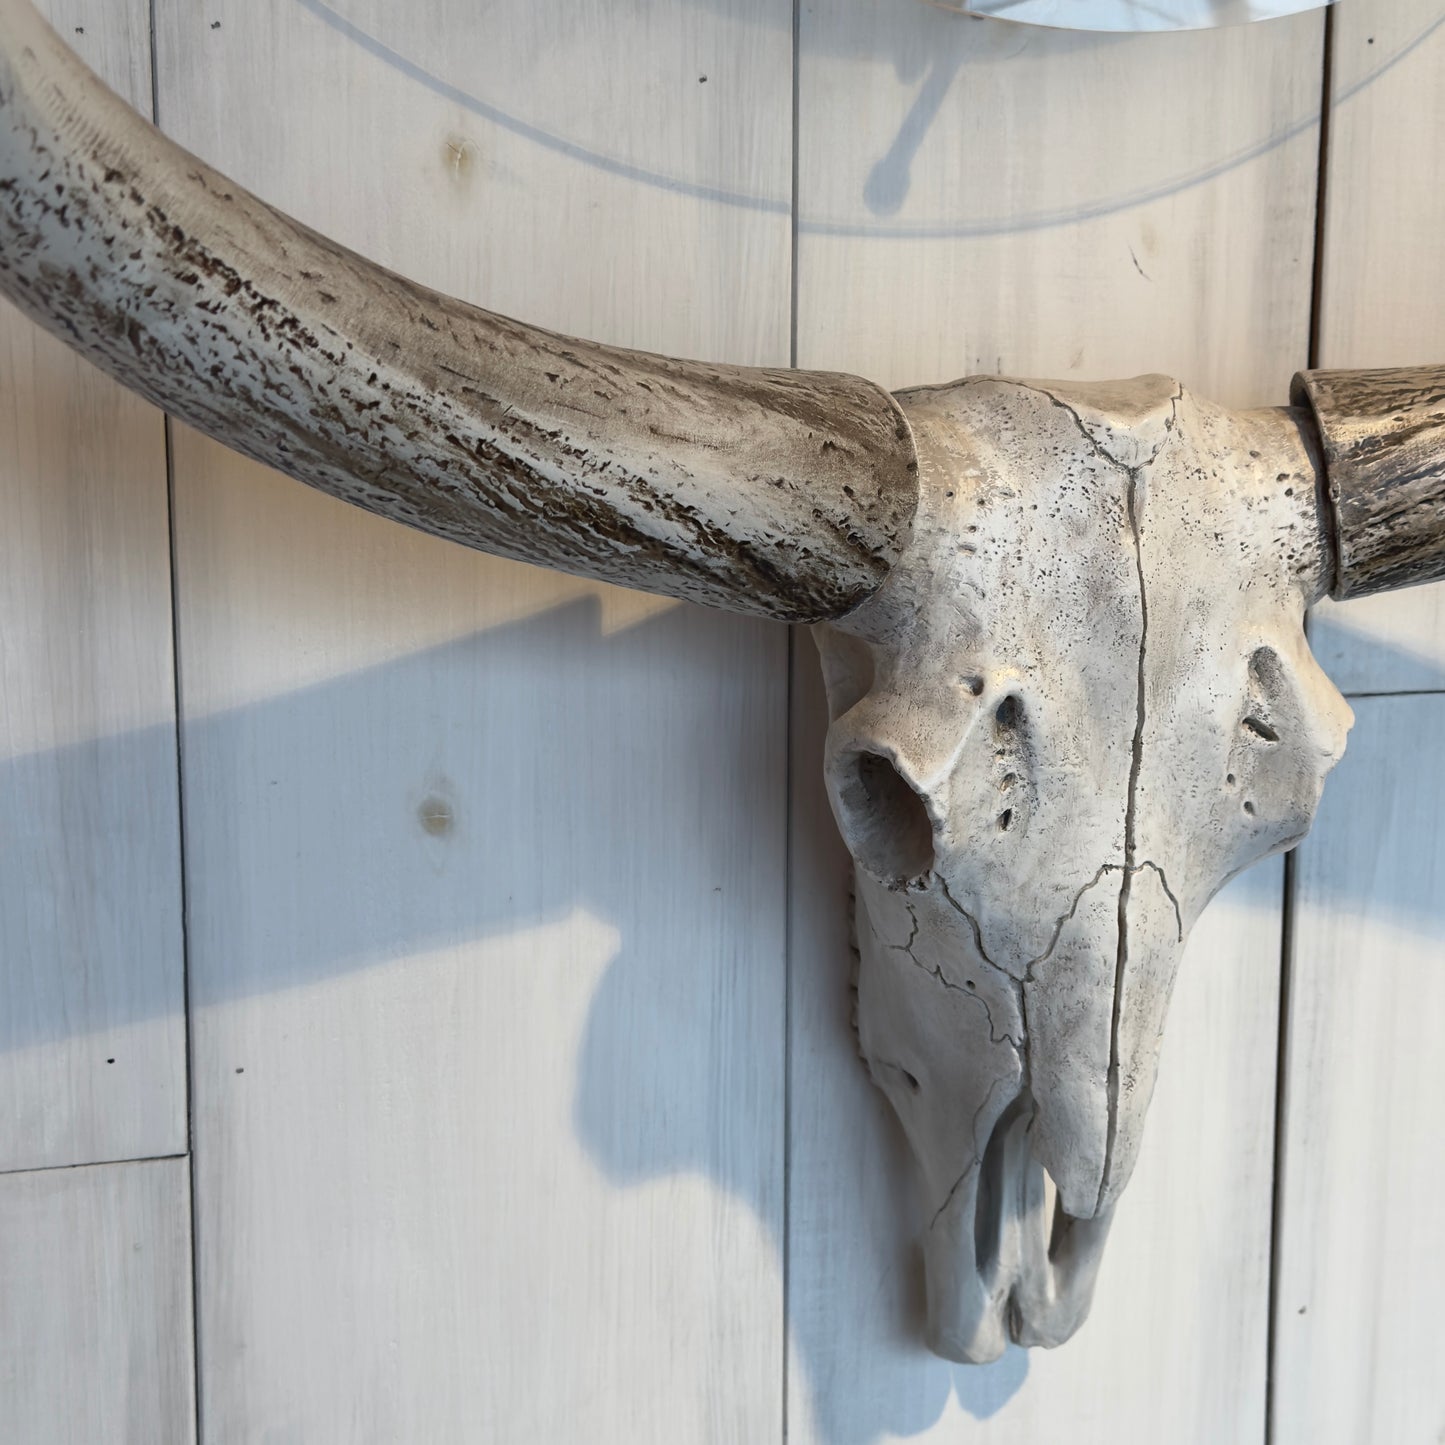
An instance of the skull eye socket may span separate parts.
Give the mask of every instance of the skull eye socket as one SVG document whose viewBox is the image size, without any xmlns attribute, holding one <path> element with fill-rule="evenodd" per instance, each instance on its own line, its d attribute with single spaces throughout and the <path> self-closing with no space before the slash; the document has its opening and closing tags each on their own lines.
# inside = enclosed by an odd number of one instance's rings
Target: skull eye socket
<svg viewBox="0 0 1445 1445">
<path fill-rule="evenodd" d="M 886 883 L 897 886 L 928 873 L 934 865 L 933 826 L 924 802 L 889 758 L 878 752 L 861 749 L 838 758 L 837 797 L 850 847 L 861 866 Z"/>
</svg>

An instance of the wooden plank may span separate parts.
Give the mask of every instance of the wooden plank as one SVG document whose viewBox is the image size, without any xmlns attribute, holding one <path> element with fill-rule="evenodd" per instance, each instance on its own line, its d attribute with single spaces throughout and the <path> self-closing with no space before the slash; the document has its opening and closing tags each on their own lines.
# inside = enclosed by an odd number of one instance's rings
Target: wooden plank
<svg viewBox="0 0 1445 1445">
<path fill-rule="evenodd" d="M 188 1167 L 182 1158 L 12 1174 L 0 1178 L 0 1394 L 6 1440 L 51 1445 L 180 1445 L 195 1440 Z"/>
<path fill-rule="evenodd" d="M 1204 394 L 1235 405 L 1281 402 L 1307 349 L 1322 16 L 1192 35 L 1100 39 L 963 20 L 930 7 L 871 7 L 821 0 L 803 9 L 800 110 L 799 364 L 852 368 L 890 384 L 937 381 L 970 371 L 1085 378 L 1168 370 Z M 836 849 L 817 860 L 832 832 L 817 783 L 822 731 L 816 720 L 795 742 L 792 1093 L 790 1438 L 834 1444 L 884 1439 L 1257 1441 L 1263 1438 L 1280 918 L 1278 865 L 1246 875 L 1206 913 L 1180 971 L 1143 1158 L 1115 1222 L 1091 1321 L 1056 1353 L 1013 1351 L 986 1369 L 950 1368 L 921 1349 L 921 1275 L 907 1155 L 897 1128 L 850 1054 L 842 913 L 846 868 Z M 814 688 L 812 659 L 804 648 L 796 692 Z"/>
<path fill-rule="evenodd" d="M 1281 865 L 1264 865 L 1236 881 L 1205 913 L 1182 962 L 1145 1143 L 1133 1180 L 1116 1217 L 1091 1317 L 1078 1336 L 1057 1351 L 1011 1351 L 986 1367 L 952 1366 L 925 1351 L 919 1221 L 910 1157 L 895 1118 L 858 1058 L 850 1022 L 849 865 L 828 810 L 819 763 L 827 716 L 811 644 L 803 644 L 795 671 L 794 784 L 789 1439 L 838 1445 L 904 1439 L 983 1442 L 1245 1441 L 1262 1439 L 1266 1347 Z"/>
<path fill-rule="evenodd" d="M 1351 1445 L 1360 1441 L 1434 1442 L 1445 1424 L 1439 1299 L 1445 1280 L 1439 1249 L 1438 1201 L 1445 1190 L 1445 1145 L 1438 1123 L 1445 1073 L 1436 1024 L 1445 1008 L 1445 844 L 1439 825 L 1445 810 L 1445 764 L 1436 745 L 1445 730 L 1445 696 L 1362 699 L 1349 753 L 1331 784 L 1314 833 L 1300 853 L 1291 998 L 1275 1376 L 1275 1441 L 1280 1445 Z"/>
<path fill-rule="evenodd" d="M 860 6 L 849 0 L 818 0 L 805 8 L 801 38 L 799 365 L 845 367 L 892 386 L 939 382 L 973 372 L 1085 379 L 1163 370 L 1216 401 L 1238 405 L 1282 404 L 1307 348 L 1323 17 L 1315 14 L 1248 27 L 1166 36 L 1100 37 L 964 18 L 933 6 Z"/>
<path fill-rule="evenodd" d="M 1418 177 L 1437 175 L 1445 158 L 1445 21 L 1437 0 L 1352 0 L 1335 11 L 1331 111 L 1322 280 L 1319 365 L 1326 367 L 1396 366 L 1435 363 L 1445 357 L 1445 253 L 1437 240 L 1445 223 L 1445 195 L 1439 185 L 1418 183 Z M 1347 693 L 1445 689 L 1445 583 L 1403 592 L 1318 608 L 1314 617 L 1313 642 L 1322 664 Z"/>
<path fill-rule="evenodd" d="M 208 1439 L 769 1441 L 780 1433 L 786 632 L 471 555 L 367 517 L 180 434 L 175 455 L 191 917 L 203 1430 Z M 307 222 L 466 299 L 596 338 L 739 362 L 788 359 L 790 6 L 769 0 L 717 9 L 593 3 L 346 5 L 161 0 L 157 13 L 162 115 L 176 136 Z"/>
<path fill-rule="evenodd" d="M 1435 583 L 1401 592 L 1353 600 L 1347 603 L 1321 602 L 1312 613 L 1310 635 L 1317 660 L 1340 689 L 1350 696 L 1397 692 L 1427 692 L 1445 689 L 1445 584 Z"/>
<path fill-rule="evenodd" d="M 0 309 L 0 591 L 0 837 L 5 838 L 5 867 L 0 872 L 0 1171 L 178 1152 L 186 1147 L 182 937 L 165 451 L 162 418 L 3 305 Z M 45 10 L 82 55 L 135 104 L 150 110 L 149 24 L 147 0 L 52 0 Z"/>
<path fill-rule="evenodd" d="M 1367 1440 L 1434 1441 L 1445 1426 L 1445 1394 L 1440 1386 L 1439 1268 L 1435 1201 L 1445 1180 L 1445 1155 L 1431 1103 L 1445 1084 L 1432 1022 L 1443 1001 L 1440 974 L 1445 863 L 1438 825 L 1445 784 L 1436 747 L 1445 698 L 1362 698 L 1349 752 L 1330 788 L 1315 833 L 1301 852 L 1286 1078 L 1287 1103 L 1276 1329 L 1274 1436 L 1279 1445 Z M 1438 173 L 1445 150 L 1445 20 L 1435 0 L 1352 0 L 1336 9 L 1320 339 L 1320 365 L 1342 367 L 1438 361 L 1445 353 L 1445 267 L 1436 238 L 1445 219 L 1445 196 L 1413 178 Z M 1355 695 L 1445 689 L 1445 587 L 1434 585 L 1317 609 L 1311 630 L 1315 651 L 1338 684 Z"/>
</svg>

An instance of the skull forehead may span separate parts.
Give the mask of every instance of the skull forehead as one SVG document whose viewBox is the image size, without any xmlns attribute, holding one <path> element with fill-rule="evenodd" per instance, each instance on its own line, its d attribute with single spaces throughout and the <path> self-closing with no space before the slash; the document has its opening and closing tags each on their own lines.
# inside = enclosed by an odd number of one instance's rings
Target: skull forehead
<svg viewBox="0 0 1445 1445">
<path fill-rule="evenodd" d="M 940 814 L 946 812 L 969 737 L 1009 699 L 1033 749 L 1047 745 L 1052 791 L 1071 795 L 1078 825 L 1102 836 L 1117 815 L 1141 743 L 1151 764 L 1145 792 L 1157 796 L 1167 832 L 1199 789 L 1239 740 L 1225 716 L 1271 692 L 1270 708 L 1291 715 L 1287 775 L 1306 797 L 1341 750 L 1350 715 L 1309 654 L 1300 624 L 1303 611 L 1319 590 L 1325 555 L 1311 459 L 1288 412 L 1232 413 L 1198 402 L 1166 377 L 1148 377 L 1129 383 L 1074 389 L 982 378 L 901 395 L 921 456 L 922 495 L 912 546 L 879 596 L 840 625 L 865 646 L 849 648 L 834 629 L 819 630 L 836 714 L 868 699 L 857 728 L 876 727 Z"/>
<path fill-rule="evenodd" d="M 1149 601 L 1180 644 L 1157 661 L 1178 666 L 1186 643 L 1217 633 L 1221 614 L 1234 613 L 1265 626 L 1291 623 L 1318 589 L 1322 546 L 1311 461 L 1287 412 L 1232 413 L 1199 401 L 1166 377 L 1084 388 L 983 378 L 899 394 L 920 452 L 921 498 L 910 547 L 879 594 L 838 625 L 875 645 L 879 672 L 899 671 L 912 687 L 978 649 L 1020 667 L 1051 661 L 1097 668 L 1115 639 L 1134 636 L 1145 581 L 1169 585 Z M 1156 551 L 1153 579 L 1140 576 L 1140 542 Z"/>
<path fill-rule="evenodd" d="M 921 495 L 910 547 L 877 597 L 842 625 L 878 645 L 883 663 L 906 673 L 910 688 L 918 677 L 946 671 L 974 648 L 1023 668 L 1062 660 L 1058 654 L 1075 653 L 1082 668 L 1094 661 L 1078 652 L 1077 634 L 1090 621 L 1125 639 L 1136 630 L 1137 575 L 1129 547 L 1127 472 L 1083 429 L 1075 413 L 1043 391 L 1020 383 L 973 378 L 949 388 L 933 388 L 900 395 L 919 453 Z"/>
</svg>

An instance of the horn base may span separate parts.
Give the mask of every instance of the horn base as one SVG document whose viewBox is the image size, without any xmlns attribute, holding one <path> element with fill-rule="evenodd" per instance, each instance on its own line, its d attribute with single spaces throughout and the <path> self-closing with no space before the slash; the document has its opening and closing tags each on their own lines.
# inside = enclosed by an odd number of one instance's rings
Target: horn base
<svg viewBox="0 0 1445 1445">
<path fill-rule="evenodd" d="M 1308 405 L 1319 433 L 1325 471 L 1325 491 L 1333 518 L 1338 565 L 1331 595 L 1342 600 L 1445 578 L 1445 365 L 1404 368 L 1302 372 L 1293 379 L 1292 398 L 1297 405 Z"/>
</svg>

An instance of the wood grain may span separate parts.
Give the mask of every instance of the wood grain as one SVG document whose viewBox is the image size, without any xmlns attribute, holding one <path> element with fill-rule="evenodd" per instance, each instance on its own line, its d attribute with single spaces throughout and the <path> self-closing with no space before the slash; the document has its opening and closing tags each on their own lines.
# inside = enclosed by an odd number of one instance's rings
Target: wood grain
<svg viewBox="0 0 1445 1445">
<path fill-rule="evenodd" d="M 182 1158 L 12 1174 L 0 1178 L 0 1383 L 5 1439 L 30 1445 L 183 1445 L 195 1440 L 192 1339 L 188 1171 Z"/>
<path fill-rule="evenodd" d="M 1445 696 L 1361 699 L 1351 749 L 1328 790 L 1314 835 L 1300 853 L 1290 1017 L 1275 1379 L 1274 1438 L 1280 1445 L 1342 1445 L 1362 1441 L 1435 1441 L 1445 1421 L 1445 1384 L 1442 1380 L 1438 1200 L 1445 1189 L 1445 1146 L 1438 1123 L 1445 1076 L 1436 1023 L 1445 1007 L 1445 845 L 1439 825 L 1445 809 L 1445 764 L 1437 744 L 1445 729 Z"/>
<path fill-rule="evenodd" d="M 1268 24 L 1164 36 L 1099 36 L 972 20 L 926 5 L 858 5 L 849 0 L 819 0 L 804 9 L 801 43 L 799 365 L 845 368 L 895 387 L 985 372 L 1032 378 L 1111 379 L 1162 371 L 1224 406 L 1280 404 L 1307 348 L 1323 18 L 1318 12 Z"/>
<path fill-rule="evenodd" d="M 786 631 L 492 560 L 379 521 L 260 469 L 181 429 L 175 452 L 191 922 L 203 1432 L 207 1439 L 717 1442 L 776 1441 L 781 1426 Z M 346 5 L 343 18 L 376 41 L 364 46 L 318 5 L 162 2 L 157 9 L 162 118 L 180 140 L 323 232 L 463 298 L 610 342 L 748 363 L 788 360 L 788 220 L 790 80 L 786 3 L 707 7 L 561 3 Z M 698 192 L 762 188 L 765 206 L 723 203 Z"/>
<path fill-rule="evenodd" d="M 1337 369 L 1438 364 L 1445 356 L 1445 250 L 1437 241 L 1445 227 L 1445 194 L 1438 185 L 1416 183 L 1418 177 L 1439 171 L 1445 130 L 1445 23 L 1437 0 L 1352 0 L 1334 9 L 1332 104 L 1327 178 L 1318 365 Z M 1399 594 L 1321 606 L 1314 615 L 1313 643 L 1323 666 L 1347 693 L 1445 688 L 1445 585 L 1437 583 Z"/>
<path fill-rule="evenodd" d="M 0 305 L 0 595 L 0 830 L 6 863 L 0 871 L 0 1171 L 178 1152 L 186 1146 L 181 910 L 165 451 L 162 418 L 5 306 Z M 149 108 L 148 8 L 144 1 L 57 0 L 48 9 L 89 61 L 136 103 Z"/>
<path fill-rule="evenodd" d="M 823 0 L 803 10 L 800 107 L 799 364 L 854 369 L 893 385 L 973 372 L 1083 379 L 1162 370 L 1229 406 L 1281 403 L 1307 343 L 1323 16 L 1189 35 L 1105 39 L 964 20 L 930 7 L 873 7 Z M 848 957 L 835 913 L 843 906 L 841 858 L 819 872 L 808 851 L 832 831 L 814 786 L 818 736 L 795 741 L 794 918 L 790 1438 L 841 1445 L 884 1439 L 1262 1441 L 1264 1420 L 1274 1061 L 1280 936 L 1278 868 L 1252 873 L 1206 913 L 1180 971 L 1140 1166 L 1115 1219 L 1092 1318 L 1058 1353 L 1012 1351 L 990 1368 L 952 1370 L 918 1351 L 922 1310 L 906 1150 L 852 1058 L 842 989 Z"/>
</svg>

